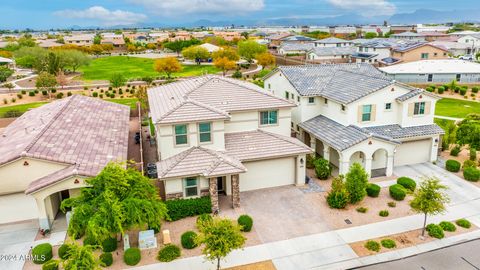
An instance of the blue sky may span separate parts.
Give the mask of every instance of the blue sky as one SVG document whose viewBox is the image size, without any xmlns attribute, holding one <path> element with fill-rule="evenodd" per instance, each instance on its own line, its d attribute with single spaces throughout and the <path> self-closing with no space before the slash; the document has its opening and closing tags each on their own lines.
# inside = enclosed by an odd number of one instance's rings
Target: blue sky
<svg viewBox="0 0 480 270">
<path fill-rule="evenodd" d="M 387 16 L 397 13 L 406 13 L 421 9 L 452 10 L 452 8 L 465 9 L 477 6 L 479 0 L 457 0 L 453 8 L 451 0 L 95 0 L 16 0 L 12 1 L 2 0 L 1 9 L 4 15 L 0 17 L 0 28 L 23 28 L 28 27 L 36 29 L 67 27 L 74 25 L 85 26 L 93 26 L 132 25 L 138 23 L 162 23 L 179 24 L 191 22 L 201 19 L 206 19 L 214 21 L 244 19 L 297 18 L 310 18 L 335 16 L 344 14 L 357 13 L 364 16 Z"/>
</svg>

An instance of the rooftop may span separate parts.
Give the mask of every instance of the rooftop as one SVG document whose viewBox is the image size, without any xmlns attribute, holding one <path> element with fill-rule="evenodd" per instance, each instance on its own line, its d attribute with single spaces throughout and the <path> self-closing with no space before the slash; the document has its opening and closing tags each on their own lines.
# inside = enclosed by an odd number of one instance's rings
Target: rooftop
<svg viewBox="0 0 480 270">
<path fill-rule="evenodd" d="M 281 39 L 281 40 L 285 42 L 292 41 L 315 41 L 316 39 L 305 36 L 299 35 L 295 35 L 291 36 L 288 36 Z"/>
<path fill-rule="evenodd" d="M 319 56 L 323 56 L 340 55 L 350 55 L 356 52 L 356 47 L 350 46 L 352 47 L 314 47 L 308 52 L 312 52 Z"/>
<path fill-rule="evenodd" d="M 148 93 L 151 113 L 153 122 L 162 124 L 167 123 L 202 120 L 223 119 L 229 118 L 229 112 L 275 108 L 294 107 L 294 104 L 271 94 L 254 84 L 230 78 L 212 75 L 209 75 L 171 83 L 153 88 L 149 89 Z"/>
<path fill-rule="evenodd" d="M 444 59 L 442 60 L 424 60 L 399 64 L 391 66 L 379 68 L 384 72 L 388 74 L 415 74 L 419 73 L 423 74 L 427 73 L 436 74 L 459 74 L 457 73 L 466 74 L 470 73 L 475 74 L 480 74 L 480 64 L 471 61 L 452 59 Z"/>
<path fill-rule="evenodd" d="M 328 37 L 330 38 L 320 39 L 322 40 L 317 40 L 316 43 L 327 44 L 347 43 L 352 43 L 352 41 L 338 38 L 334 37 Z"/>
<path fill-rule="evenodd" d="M 276 69 L 281 71 L 290 82 L 302 96 L 321 96 L 345 104 L 353 102 L 367 95 L 392 84 L 394 81 L 386 76 L 372 65 L 365 63 L 352 63 L 348 64 L 328 64 L 310 65 L 288 66 L 281 66 Z"/>
<path fill-rule="evenodd" d="M 396 37 L 422 37 L 422 35 L 420 34 L 408 31 L 406 32 L 404 32 L 396 34 L 392 34 L 391 36 Z"/>
<path fill-rule="evenodd" d="M 391 48 L 395 51 L 400 52 L 406 52 L 415 49 L 425 46 L 429 46 L 437 48 L 444 51 L 448 51 L 445 48 L 433 45 L 434 44 L 423 42 L 413 42 L 415 43 L 410 43 L 400 44 L 393 47 Z"/>
<path fill-rule="evenodd" d="M 279 49 L 283 49 L 285 51 L 307 51 L 313 48 L 314 48 L 314 43 L 306 43 L 288 42 L 283 42 Z"/>
</svg>

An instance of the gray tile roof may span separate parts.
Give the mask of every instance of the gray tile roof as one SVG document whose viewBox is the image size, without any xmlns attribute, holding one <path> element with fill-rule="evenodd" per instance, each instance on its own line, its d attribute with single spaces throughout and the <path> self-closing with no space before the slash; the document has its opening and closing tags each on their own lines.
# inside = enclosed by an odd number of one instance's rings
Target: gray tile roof
<svg viewBox="0 0 480 270">
<path fill-rule="evenodd" d="M 63 169 L 50 174 L 45 176 L 30 183 L 28 187 L 25 192 L 26 194 L 30 194 L 41 189 L 49 186 L 65 179 L 72 176 L 78 175 L 77 167 L 76 165 L 72 165 Z"/>
<path fill-rule="evenodd" d="M 328 64 L 312 65 L 290 66 L 281 66 L 278 68 L 292 84 L 301 96 L 321 96 L 343 104 L 348 104 L 379 90 L 392 84 L 393 80 L 389 78 L 377 69 L 371 65 L 366 63 L 352 63 L 348 64 Z"/>
<path fill-rule="evenodd" d="M 352 41 L 338 38 L 334 37 L 328 37 L 330 38 L 321 39 L 316 41 L 316 43 L 324 44 L 328 44 L 345 43 L 352 43 Z"/>
<path fill-rule="evenodd" d="M 406 32 L 404 32 L 396 34 L 391 35 L 391 36 L 402 37 L 406 36 L 407 37 L 421 37 L 422 35 L 420 34 L 408 31 Z"/>
<path fill-rule="evenodd" d="M 225 134 L 225 147 L 228 155 L 236 158 L 242 161 L 246 161 L 262 159 L 268 159 L 280 157 L 291 156 L 302 154 L 311 153 L 311 149 L 300 141 L 298 139 L 284 136 L 261 130 L 256 130 L 254 131 L 238 132 Z"/>
<path fill-rule="evenodd" d="M 307 51 L 313 48 L 315 44 L 311 43 L 304 43 L 288 42 L 284 42 L 279 48 L 279 49 L 283 49 L 285 51 Z"/>
<path fill-rule="evenodd" d="M 70 97 L 49 103 L 38 108 L 28 111 L 3 130 L 0 139 L 0 165 L 23 157 L 27 157 L 74 165 L 77 174 L 87 176 L 94 176 L 110 161 L 118 160 L 124 162 L 127 158 L 129 123 L 129 107 L 127 106 L 84 96 L 75 95 Z"/>
<path fill-rule="evenodd" d="M 205 120 L 220 119 L 229 117 L 229 112 L 275 108 L 294 107 L 294 104 L 281 98 L 274 96 L 263 89 L 251 83 L 229 78 L 212 75 L 204 76 L 171 83 L 149 89 L 148 93 L 151 115 L 154 123 L 168 123 Z"/>
<path fill-rule="evenodd" d="M 315 41 L 316 39 L 305 36 L 299 35 L 293 35 L 295 36 L 290 36 L 282 38 L 281 40 L 284 41 Z"/>
<path fill-rule="evenodd" d="M 175 177 L 198 176 L 211 177 L 229 174 L 234 174 L 246 172 L 246 168 L 242 165 L 240 161 L 222 152 L 209 149 L 197 146 L 191 148 L 176 155 L 161 161 L 157 162 L 158 175 L 159 179 L 171 178 Z"/>
<path fill-rule="evenodd" d="M 356 47 L 351 46 L 353 47 L 315 47 L 310 50 L 309 53 L 311 52 L 314 53 L 319 56 L 327 56 L 346 55 L 351 55 L 355 53 L 356 49 Z"/>
<path fill-rule="evenodd" d="M 435 124 L 430 124 L 432 125 L 427 125 L 407 127 L 402 127 L 399 125 L 389 125 L 369 127 L 365 128 L 367 130 L 373 133 L 381 135 L 390 137 L 394 139 L 401 139 L 422 136 L 434 135 L 439 134 L 444 134 L 444 130 Z"/>
<path fill-rule="evenodd" d="M 370 59 L 378 55 L 378 54 L 371 53 L 357 52 L 352 54 L 352 57 L 356 58 L 365 59 Z"/>
</svg>

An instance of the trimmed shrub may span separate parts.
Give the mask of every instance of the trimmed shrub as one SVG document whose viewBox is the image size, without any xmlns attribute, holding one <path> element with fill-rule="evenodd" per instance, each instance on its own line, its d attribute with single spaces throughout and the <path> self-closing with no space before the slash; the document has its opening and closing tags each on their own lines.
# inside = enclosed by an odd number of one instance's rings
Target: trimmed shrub
<svg viewBox="0 0 480 270">
<path fill-rule="evenodd" d="M 370 240 L 366 242 L 364 246 L 367 249 L 371 251 L 375 251 L 376 252 L 380 251 L 380 244 L 378 242 L 371 240 Z"/>
<path fill-rule="evenodd" d="M 459 171 L 461 166 L 460 162 L 451 159 L 446 161 L 446 170 L 450 171 L 451 172 L 457 172 Z"/>
<path fill-rule="evenodd" d="M 390 239 L 384 239 L 382 240 L 381 241 L 381 245 L 386 248 L 391 249 L 396 247 L 396 242 L 394 240 Z"/>
<path fill-rule="evenodd" d="M 20 99 L 24 98 L 23 97 L 23 95 L 21 94 L 17 94 L 17 97 Z"/>
<path fill-rule="evenodd" d="M 26 90 L 21 90 L 21 94 L 24 95 L 26 94 Z"/>
<path fill-rule="evenodd" d="M 476 162 L 471 160 L 465 160 L 463 164 L 463 166 L 464 170 L 466 168 L 471 167 L 475 168 L 476 166 Z"/>
<path fill-rule="evenodd" d="M 181 199 L 167 200 L 165 203 L 168 210 L 169 220 L 174 221 L 190 216 L 194 216 L 202 214 L 211 213 L 211 201 L 209 196 L 204 197 L 189 199 Z"/>
<path fill-rule="evenodd" d="M 459 152 L 460 154 L 461 149 L 459 145 L 457 145 L 453 147 L 450 152 L 450 155 L 454 156 L 458 156 Z"/>
<path fill-rule="evenodd" d="M 49 91 L 51 91 L 51 93 L 56 93 L 57 90 L 53 88 Z"/>
<path fill-rule="evenodd" d="M 57 94 L 56 97 L 58 99 L 59 99 L 63 98 L 64 94 L 61 92 Z"/>
<path fill-rule="evenodd" d="M 141 254 L 140 249 L 136 248 L 128 248 L 124 253 L 124 261 L 127 265 L 132 266 L 133 266 L 139 263 L 141 259 Z"/>
<path fill-rule="evenodd" d="M 345 187 L 345 184 L 343 180 L 343 176 L 341 175 L 339 176 L 334 178 L 331 185 L 332 189 L 331 190 L 328 194 L 326 198 L 328 205 L 332 208 L 338 209 L 342 209 L 345 208 L 349 201 L 349 195 Z"/>
<path fill-rule="evenodd" d="M 92 95 L 92 97 L 98 97 L 98 92 L 93 92 Z"/>
<path fill-rule="evenodd" d="M 346 190 L 349 196 L 349 202 L 353 204 L 362 201 L 367 194 L 366 189 L 368 182 L 369 176 L 365 169 L 360 164 L 355 162 L 350 168 L 348 172 L 345 177 L 346 178 L 345 185 Z"/>
<path fill-rule="evenodd" d="M 356 211 L 360 213 L 366 213 L 368 210 L 368 208 L 364 207 L 359 207 L 355 209 L 357 210 Z"/>
<path fill-rule="evenodd" d="M 102 242 L 102 250 L 105 252 L 112 252 L 116 250 L 117 248 L 117 242 L 116 238 L 111 237 L 106 239 Z"/>
<path fill-rule="evenodd" d="M 67 259 L 69 256 L 68 251 L 69 253 L 70 247 L 71 246 L 67 244 L 63 244 L 59 247 L 58 252 L 58 254 L 61 259 Z"/>
<path fill-rule="evenodd" d="M 232 74 L 232 78 L 238 79 L 242 78 L 242 73 L 238 70 L 237 70 Z"/>
<path fill-rule="evenodd" d="M 405 197 L 407 193 L 406 189 L 401 185 L 399 184 L 395 184 L 391 186 L 390 185 L 389 190 L 390 196 L 394 199 L 398 201 L 402 201 Z"/>
<path fill-rule="evenodd" d="M 473 89 L 471 89 L 473 93 L 478 93 L 479 91 L 479 87 L 475 87 L 477 86 L 473 87 L 471 88 Z"/>
<path fill-rule="evenodd" d="M 320 179 L 325 180 L 331 175 L 331 171 L 332 169 L 330 165 L 328 160 L 322 158 L 318 158 L 313 161 L 313 162 L 315 169 L 316 176 Z"/>
<path fill-rule="evenodd" d="M 91 245 L 93 246 L 98 244 L 94 238 L 90 236 L 87 235 L 83 240 L 83 245 Z"/>
<path fill-rule="evenodd" d="M 459 91 L 461 95 L 465 95 L 467 91 L 467 89 L 463 88 L 462 87 Z"/>
<path fill-rule="evenodd" d="M 306 168 L 311 169 L 315 168 L 314 167 L 314 165 L 315 157 L 313 155 L 307 155 L 306 158 Z"/>
<path fill-rule="evenodd" d="M 396 202 L 392 201 L 390 202 L 388 202 L 387 205 L 392 208 L 396 207 Z"/>
<path fill-rule="evenodd" d="M 105 252 L 100 255 L 100 260 L 102 265 L 105 267 L 111 266 L 113 263 L 113 257 L 111 252 Z"/>
<path fill-rule="evenodd" d="M 445 87 L 441 86 L 439 87 L 438 88 L 438 92 L 439 94 L 443 94 L 445 90 Z"/>
<path fill-rule="evenodd" d="M 439 223 L 439 226 L 445 231 L 452 232 L 456 231 L 456 226 L 451 222 L 445 221 L 443 221 Z"/>
<path fill-rule="evenodd" d="M 195 239 L 197 236 L 197 234 L 195 232 L 191 231 L 186 231 L 188 232 L 184 232 L 181 236 L 181 243 L 183 248 L 190 249 L 197 247 L 197 244 L 195 243 Z"/>
<path fill-rule="evenodd" d="M 414 191 L 416 187 L 416 183 L 413 179 L 406 177 L 401 177 L 397 179 L 397 184 L 398 184 L 404 187 L 404 188 L 413 192 Z"/>
<path fill-rule="evenodd" d="M 52 245 L 48 243 L 44 243 L 36 246 L 32 249 L 33 262 L 36 264 L 43 264 L 51 259 L 52 259 L 53 255 L 52 250 Z"/>
<path fill-rule="evenodd" d="M 43 96 L 47 96 L 48 95 L 48 91 L 46 90 L 42 90 L 42 94 Z"/>
<path fill-rule="evenodd" d="M 468 167 L 464 169 L 463 174 L 463 175 L 466 180 L 476 182 L 480 180 L 480 170 L 473 167 Z"/>
<path fill-rule="evenodd" d="M 428 233 L 428 235 L 435 238 L 440 239 L 444 238 L 444 233 L 443 228 L 438 225 L 434 224 L 430 224 L 426 226 L 426 229 Z"/>
<path fill-rule="evenodd" d="M 455 224 L 463 228 L 467 228 L 467 229 L 471 227 L 471 223 L 467 220 L 465 219 L 460 219 L 458 220 L 454 223 L 457 223 Z"/>
<path fill-rule="evenodd" d="M 384 217 L 390 216 L 389 215 L 389 211 L 387 210 L 383 210 L 379 211 L 379 216 Z"/>
<path fill-rule="evenodd" d="M 68 91 L 70 92 L 67 92 L 67 96 L 72 96 L 72 92 Z"/>
<path fill-rule="evenodd" d="M 250 232 L 252 228 L 253 224 L 253 219 L 248 215 L 241 215 L 237 220 L 238 224 L 242 227 L 241 230 L 242 231 L 246 232 Z"/>
<path fill-rule="evenodd" d="M 469 160 L 474 161 L 476 160 L 476 153 L 477 155 L 476 151 L 477 152 L 475 148 L 471 147 L 469 150 Z"/>
<path fill-rule="evenodd" d="M 370 197 L 378 197 L 381 189 L 382 188 L 378 185 L 373 183 L 369 183 L 366 188 L 367 195 Z"/>
<path fill-rule="evenodd" d="M 42 270 L 58 270 L 59 268 L 59 261 L 57 260 L 50 260 L 48 261 L 42 265 Z"/>
<path fill-rule="evenodd" d="M 168 262 L 172 261 L 181 256 L 181 252 L 179 247 L 175 245 L 171 244 L 168 244 L 160 250 L 159 250 L 157 259 L 162 262 Z"/>
<path fill-rule="evenodd" d="M 33 97 L 34 95 L 35 97 L 35 92 L 34 91 L 30 91 L 29 94 L 29 96 Z"/>
</svg>

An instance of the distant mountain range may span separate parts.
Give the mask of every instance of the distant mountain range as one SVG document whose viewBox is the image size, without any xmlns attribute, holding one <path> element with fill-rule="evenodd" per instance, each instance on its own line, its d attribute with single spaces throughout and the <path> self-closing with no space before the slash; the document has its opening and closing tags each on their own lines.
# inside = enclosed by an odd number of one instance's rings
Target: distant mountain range
<svg viewBox="0 0 480 270">
<path fill-rule="evenodd" d="M 287 18 L 265 19 L 237 19 L 217 21 L 208 20 L 204 19 L 191 22 L 178 24 L 172 23 L 158 23 L 154 22 L 148 23 L 141 23 L 134 25 L 124 26 L 120 25 L 109 27 L 110 29 L 127 28 L 148 28 L 152 27 L 159 28 L 188 27 L 197 27 L 232 26 L 289 26 L 312 25 L 324 25 L 328 26 L 335 25 L 352 25 L 375 24 L 381 24 L 385 21 L 391 24 L 414 24 L 421 23 L 476 22 L 480 22 L 480 8 L 466 10 L 466 9 L 447 11 L 441 11 L 425 9 L 420 9 L 410 13 L 399 13 L 389 17 L 388 16 L 366 17 L 353 13 L 325 18 Z M 91 29 L 102 28 L 96 26 L 86 27 L 74 26 L 69 29 Z"/>
</svg>

